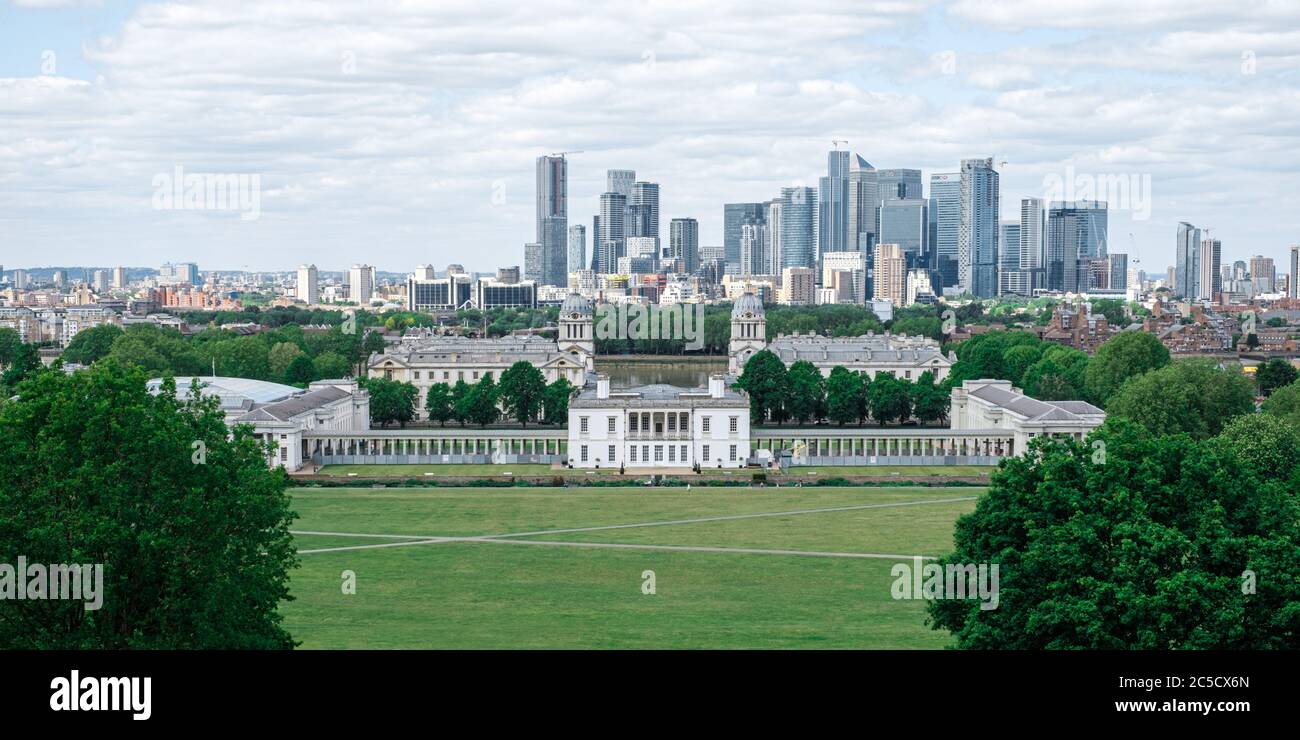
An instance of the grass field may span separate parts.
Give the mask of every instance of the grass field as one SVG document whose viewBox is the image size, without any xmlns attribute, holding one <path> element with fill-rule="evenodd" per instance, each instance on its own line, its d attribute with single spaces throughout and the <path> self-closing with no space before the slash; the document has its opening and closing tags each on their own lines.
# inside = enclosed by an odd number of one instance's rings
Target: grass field
<svg viewBox="0 0 1300 740">
<path fill-rule="evenodd" d="M 558 470 L 543 464 L 486 465 L 468 464 L 395 465 L 383 464 L 353 464 L 349 465 L 329 465 L 322 468 L 319 474 L 344 478 L 353 473 L 359 477 L 416 478 L 431 474 L 435 476 L 499 476 L 509 472 L 516 476 L 540 476 L 562 474 L 569 476 L 593 474 L 600 475 L 618 475 L 618 468 L 604 468 L 597 470 Z M 985 475 L 994 470 L 994 466 L 921 466 L 814 466 L 789 468 L 783 475 L 790 476 L 813 476 L 830 477 L 846 475 L 865 476 L 921 475 L 926 476 L 960 476 Z M 745 476 L 762 471 L 745 469 L 724 472 Z"/>
<path fill-rule="evenodd" d="M 972 509 L 982 489 L 850 488 L 637 488 L 385 489 L 294 489 L 294 507 L 302 516 L 294 526 L 298 539 L 303 567 L 294 572 L 291 587 L 296 600 L 281 607 L 290 631 L 307 648 L 941 648 L 951 643 L 947 633 L 931 631 L 924 623 L 924 602 L 892 600 L 890 569 L 899 556 L 940 554 L 950 548 L 953 520 Z M 356 594 L 342 594 L 341 574 L 348 569 L 356 574 Z M 656 594 L 642 594 L 643 572 L 654 571 Z M 424 542 L 415 539 L 439 536 L 480 539 Z"/>
<path fill-rule="evenodd" d="M 801 476 L 815 475 L 821 477 L 830 477 L 847 475 L 858 476 L 941 476 L 964 476 L 989 475 L 997 466 L 959 465 L 912 465 L 890 466 L 821 466 L 791 467 L 786 470 L 785 476 Z"/>
</svg>

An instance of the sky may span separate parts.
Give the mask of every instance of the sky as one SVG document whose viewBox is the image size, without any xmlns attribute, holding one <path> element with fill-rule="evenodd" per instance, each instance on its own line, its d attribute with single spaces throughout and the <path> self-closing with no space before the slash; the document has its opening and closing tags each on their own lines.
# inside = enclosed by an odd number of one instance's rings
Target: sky
<svg viewBox="0 0 1300 740">
<path fill-rule="evenodd" d="M 878 167 L 954 173 L 963 158 L 993 158 L 1001 174 L 1003 221 L 1018 218 L 1021 197 L 1087 196 L 1094 184 L 1111 203 L 1109 249 L 1156 273 L 1172 263 L 1178 221 L 1206 228 L 1223 243 L 1224 262 L 1268 255 L 1286 272 L 1288 245 L 1300 243 L 1296 172 L 1300 163 L 1300 3 L 1293 0 L 913 0 L 804 2 L 632 0 L 614 2 L 485 0 L 95 2 L 91 0 L 0 0 L 0 262 L 6 269 L 52 265 L 156 266 L 166 261 L 197 261 L 201 269 L 288 270 L 305 261 L 333 271 L 358 261 L 400 273 L 425 263 L 486 271 L 523 262 L 523 243 L 535 240 L 534 161 L 541 154 L 570 150 L 569 222 L 591 226 L 607 168 L 626 168 L 661 186 L 661 237 L 674 216 L 699 219 L 701 245 L 722 244 L 723 203 L 768 200 L 788 185 L 817 185 L 834 139 Z M 178 168 L 182 174 L 248 175 L 247 201 L 218 209 L 166 197 Z"/>
</svg>

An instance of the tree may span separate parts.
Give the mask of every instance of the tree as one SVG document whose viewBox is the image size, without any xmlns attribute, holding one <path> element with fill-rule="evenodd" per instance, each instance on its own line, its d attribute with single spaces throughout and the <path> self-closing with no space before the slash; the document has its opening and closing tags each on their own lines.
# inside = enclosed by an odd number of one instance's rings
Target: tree
<svg viewBox="0 0 1300 740">
<path fill-rule="evenodd" d="M 802 424 L 809 420 L 821 418 L 825 402 L 825 388 L 824 379 L 819 369 L 809 361 L 801 360 L 792 364 L 788 369 L 786 381 L 788 392 L 786 410 L 789 417 Z"/>
<path fill-rule="evenodd" d="M 1084 389 L 1087 400 L 1098 406 L 1104 407 L 1110 399 L 1129 378 L 1169 365 L 1170 359 L 1169 351 L 1154 334 L 1140 331 L 1130 331 L 1121 333 L 1102 344 L 1088 364 L 1084 380 Z"/>
<path fill-rule="evenodd" d="M 567 422 L 569 403 L 576 389 L 566 378 L 560 378 L 547 386 L 544 395 L 544 422 L 548 424 L 562 424 Z"/>
<path fill-rule="evenodd" d="M 1105 409 L 1109 414 L 1128 418 L 1154 434 L 1171 434 L 1186 433 L 1198 440 L 1217 435 L 1225 423 L 1236 416 L 1252 412 L 1254 408 L 1254 385 L 1239 372 L 1222 370 L 1211 360 L 1189 359 L 1178 361 L 1164 367 L 1129 379 L 1111 398 Z"/>
<path fill-rule="evenodd" d="M 214 342 L 211 346 L 211 352 L 215 358 L 218 374 L 231 377 L 265 380 L 270 378 L 271 370 L 269 359 L 269 350 L 266 345 L 260 338 L 253 336 L 246 336 Z"/>
<path fill-rule="evenodd" d="M 398 422 L 401 427 L 414 418 L 418 392 L 415 386 L 409 383 L 381 378 L 368 378 L 365 385 L 369 392 L 370 412 L 371 421 L 385 427 L 391 422 Z"/>
<path fill-rule="evenodd" d="M 497 392 L 506 413 L 525 426 L 530 419 L 535 419 L 542 407 L 546 388 L 545 378 L 540 370 L 530 362 L 521 360 L 516 362 L 502 374 Z"/>
<path fill-rule="evenodd" d="M 38 374 L 43 367 L 36 344 L 20 343 L 13 352 L 11 360 L 7 370 L 0 374 L 0 384 L 12 389 L 16 388 L 21 382 Z"/>
<path fill-rule="evenodd" d="M 763 350 L 756 353 L 747 361 L 737 382 L 737 386 L 746 391 L 750 397 L 751 422 L 760 424 L 770 417 L 775 421 L 782 420 L 789 389 L 787 383 L 788 372 L 784 362 L 771 351 Z"/>
<path fill-rule="evenodd" d="M 435 383 L 427 389 L 425 406 L 429 421 L 438 421 L 443 427 L 454 415 L 453 400 L 450 387 L 445 383 Z"/>
<path fill-rule="evenodd" d="M 498 387 L 489 373 L 483 377 L 478 383 L 474 384 L 469 394 L 468 408 L 470 421 L 479 426 L 486 426 L 497 422 L 500 416 L 500 410 L 498 406 Z"/>
<path fill-rule="evenodd" d="M 1037 345 L 1029 344 L 1021 344 L 1008 348 L 1003 354 L 1003 368 L 1008 380 L 1012 381 L 1016 386 L 1022 386 L 1022 380 L 1029 367 L 1040 360 L 1046 348 L 1041 344 Z"/>
<path fill-rule="evenodd" d="M 69 343 L 61 356 L 65 363 L 78 363 L 84 365 L 88 365 L 109 354 L 114 341 L 124 333 L 121 328 L 113 324 L 100 324 L 78 332 Z"/>
<path fill-rule="evenodd" d="M 950 566 L 982 564 L 999 565 L 998 607 L 982 610 L 978 599 L 936 599 L 927 606 L 934 629 L 949 629 L 962 649 L 1275 649 L 1300 647 L 1300 580 L 1300 512 L 1287 482 L 1266 476 L 1234 447 L 1235 438 L 1197 442 L 1187 437 L 1151 435 L 1134 423 L 1112 418 L 1087 442 L 1040 437 L 1032 442 L 1028 455 L 1007 459 L 992 477 L 990 490 L 956 526 L 953 552 L 936 563 L 943 573 Z M 1252 589 L 1243 588 L 1243 571 L 1253 572 Z M 1294 457 L 1284 476 L 1295 481 Z"/>
<path fill-rule="evenodd" d="M 0 329 L 0 370 L 7 368 L 16 355 L 18 348 L 22 343 L 19 333 L 15 330 L 10 328 L 5 327 Z"/>
<path fill-rule="evenodd" d="M 453 418 L 463 426 L 471 419 L 472 387 L 462 379 L 458 379 L 451 389 Z"/>
<path fill-rule="evenodd" d="M 293 358 L 284 374 L 285 383 L 296 385 L 305 385 L 316 379 L 314 362 L 305 354 L 300 353 Z"/>
<path fill-rule="evenodd" d="M 1261 410 L 1266 414 L 1279 417 L 1287 418 L 1294 424 L 1300 426 L 1300 382 L 1294 382 L 1276 390 L 1262 403 Z"/>
<path fill-rule="evenodd" d="M 313 361 L 314 373 L 317 378 L 323 378 L 334 379 L 348 377 L 351 373 L 351 367 L 346 357 L 336 352 L 330 351 L 325 351 L 315 357 Z"/>
<path fill-rule="evenodd" d="M 882 426 L 894 421 L 904 421 L 911 415 L 911 403 L 908 386 L 889 372 L 878 372 L 868 385 L 866 392 L 867 405 L 872 417 Z"/>
<path fill-rule="evenodd" d="M 860 422 L 865 414 L 865 397 L 862 376 L 842 366 L 835 366 L 826 381 L 826 400 L 827 418 L 842 426 L 847 423 Z"/>
<path fill-rule="evenodd" d="M 13 562 L 21 554 L 45 563 L 103 564 L 102 608 L 88 611 L 78 600 L 0 600 L 0 649 L 288 649 L 294 644 L 276 608 L 289 599 L 288 576 L 296 561 L 285 475 L 267 466 L 269 448 L 256 440 L 248 426 L 228 430 L 217 398 L 177 398 L 170 379 L 157 395 L 146 390 L 147 373 L 109 359 L 76 374 L 42 373 L 30 382 L 20 400 L 0 406 L 0 523 L 0 562 Z"/>
<path fill-rule="evenodd" d="M 280 342 L 273 345 L 268 354 L 269 371 L 271 376 L 277 379 L 284 378 L 290 365 L 294 359 L 305 354 L 296 344 L 288 342 Z"/>
<path fill-rule="evenodd" d="M 1078 400 L 1083 398 L 1084 378 L 1090 359 L 1081 351 L 1065 346 L 1051 346 L 1044 350 L 1041 358 L 1026 369 L 1021 379 L 1022 389 L 1027 395 L 1042 400 Z"/>
<path fill-rule="evenodd" d="M 1257 370 L 1256 377 L 1261 395 L 1268 396 L 1275 390 L 1295 382 L 1300 376 L 1295 367 L 1285 360 L 1274 358 L 1263 365 Z"/>
<path fill-rule="evenodd" d="M 950 402 L 950 393 L 942 386 L 935 383 L 933 373 L 927 370 L 923 372 L 911 388 L 913 414 L 922 424 L 926 423 L 945 420 L 949 412 Z"/>
</svg>

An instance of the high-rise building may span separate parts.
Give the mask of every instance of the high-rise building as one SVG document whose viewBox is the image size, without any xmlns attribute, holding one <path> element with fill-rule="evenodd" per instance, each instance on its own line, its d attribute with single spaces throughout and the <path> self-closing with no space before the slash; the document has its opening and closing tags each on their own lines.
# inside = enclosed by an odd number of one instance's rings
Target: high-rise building
<svg viewBox="0 0 1300 740">
<path fill-rule="evenodd" d="M 27 271 L 22 269 L 14 269 L 13 274 L 12 287 L 19 290 L 24 290 L 27 286 Z"/>
<path fill-rule="evenodd" d="M 98 293 L 102 293 L 107 291 L 109 287 L 109 275 L 108 271 L 102 270 L 95 270 L 93 274 L 91 286 L 94 291 Z"/>
<path fill-rule="evenodd" d="M 607 183 L 606 192 L 611 192 L 620 194 L 630 201 L 636 179 L 636 174 L 635 170 L 620 169 L 607 169 Z"/>
<path fill-rule="evenodd" d="M 348 297 L 351 302 L 364 306 L 370 304 L 375 284 L 375 268 L 369 265 L 359 264 L 353 264 L 348 273 Z"/>
<path fill-rule="evenodd" d="M 318 268 L 313 264 L 302 264 L 297 271 L 297 279 L 295 293 L 296 298 L 310 305 L 319 303 Z"/>
<path fill-rule="evenodd" d="M 593 267 L 599 273 L 615 273 L 618 258 L 625 256 L 625 237 L 624 221 L 626 214 L 626 196 L 612 191 L 600 195 L 600 208 L 593 244 Z"/>
<path fill-rule="evenodd" d="M 828 152 L 827 165 L 827 176 L 820 178 L 818 196 L 818 254 L 834 251 L 844 251 L 849 248 L 848 237 L 848 189 L 850 165 L 850 152 L 838 150 Z"/>
<path fill-rule="evenodd" d="M 958 282 L 962 292 L 982 297 L 993 297 L 998 289 L 996 280 L 1000 197 L 999 175 L 993 167 L 993 158 L 961 160 L 961 223 L 958 235 Z"/>
<path fill-rule="evenodd" d="M 1033 295 L 1035 289 L 1045 288 L 1047 282 L 1045 268 L 1045 241 L 1044 237 L 1045 223 L 1044 200 L 1039 198 L 1023 198 L 1021 202 L 1020 215 L 1019 241 L 1016 245 L 1004 243 L 1005 249 L 1019 249 L 1019 269 L 1022 274 L 1020 284 L 1025 290 L 1024 295 Z"/>
<path fill-rule="evenodd" d="M 847 250 L 839 252 L 827 252 L 822 255 L 822 285 L 828 287 L 843 287 L 835 284 L 840 277 L 847 276 L 847 281 L 850 285 L 849 300 L 856 305 L 864 305 L 866 298 L 867 253 L 855 250 Z"/>
<path fill-rule="evenodd" d="M 869 255 L 875 242 L 875 221 L 880 201 L 880 192 L 878 174 L 874 167 L 859 155 L 852 155 L 849 167 L 847 199 L 847 250 L 856 250 Z"/>
<path fill-rule="evenodd" d="M 900 245 L 888 243 L 880 243 L 875 246 L 873 257 L 873 298 L 879 300 L 887 300 L 896 306 L 902 307 L 906 292 L 906 257 Z"/>
<path fill-rule="evenodd" d="M 779 283 L 781 272 L 782 259 L 781 240 L 781 229 L 782 213 L 781 202 L 778 198 L 763 204 L 765 221 L 763 226 L 765 233 L 765 242 L 768 253 L 765 259 L 766 266 L 769 273 L 777 276 Z"/>
<path fill-rule="evenodd" d="M 1021 225 L 1019 221 L 1003 221 L 1000 225 L 999 241 L 1001 246 L 999 253 L 1000 260 L 998 272 L 999 288 L 999 294 L 1030 295 L 1030 291 L 1025 285 L 1024 274 L 1020 268 L 1020 233 Z"/>
<path fill-rule="evenodd" d="M 1067 292 L 1079 292 L 1087 289 L 1087 279 L 1080 272 L 1080 262 L 1106 256 L 1106 237 L 1108 226 L 1106 203 L 1094 201 L 1049 202 L 1046 239 L 1046 288 Z"/>
<path fill-rule="evenodd" d="M 770 253 L 767 244 L 767 226 L 760 224 L 748 223 L 741 226 L 741 252 L 740 275 L 747 277 L 755 275 L 771 274 L 768 259 Z"/>
<path fill-rule="evenodd" d="M 1220 269 L 1221 253 L 1221 240 L 1206 237 L 1201 240 L 1199 264 L 1199 274 L 1196 297 L 1197 300 L 1213 300 L 1217 294 L 1221 292 L 1221 273 Z"/>
<path fill-rule="evenodd" d="M 1276 270 L 1273 259 L 1259 255 L 1251 256 L 1249 267 L 1249 274 L 1255 293 L 1272 293 L 1276 291 Z"/>
<path fill-rule="evenodd" d="M 922 198 L 922 175 L 920 169 L 882 169 L 877 171 L 880 200 L 897 199 Z"/>
<path fill-rule="evenodd" d="M 633 183 L 629 199 L 629 209 L 635 212 L 633 228 L 629 230 L 627 236 L 649 237 L 660 238 L 660 189 L 658 183 L 639 181 Z"/>
<path fill-rule="evenodd" d="M 1201 230 L 1186 222 L 1180 222 L 1177 228 L 1175 274 L 1172 290 L 1173 294 L 1188 300 L 1195 300 L 1199 292 Z"/>
<path fill-rule="evenodd" d="M 917 198 L 889 199 L 882 202 L 878 219 L 880 243 L 895 244 L 901 249 L 910 267 L 923 267 L 927 261 L 925 258 L 929 251 L 928 238 L 929 227 L 928 200 Z"/>
<path fill-rule="evenodd" d="M 780 257 L 781 261 L 780 268 L 795 267 L 815 268 L 816 262 L 817 197 L 815 189 L 808 187 L 787 187 L 781 189 Z"/>
<path fill-rule="evenodd" d="M 699 256 L 698 221 L 693 218 L 673 218 L 670 223 L 669 254 L 681 271 L 691 275 L 699 268 Z"/>
<path fill-rule="evenodd" d="M 524 278 L 529 281 L 540 282 L 544 271 L 543 264 L 544 260 L 543 253 L 543 245 L 535 242 L 531 242 L 524 245 Z"/>
<path fill-rule="evenodd" d="M 1290 248 L 1290 271 L 1287 280 L 1287 293 L 1289 298 L 1294 299 L 1298 298 L 1298 288 L 1300 288 L 1300 255 L 1300 245 L 1292 245 Z"/>
<path fill-rule="evenodd" d="M 813 268 L 802 266 L 788 266 L 782 269 L 781 287 L 779 291 L 779 302 L 788 305 L 812 305 L 815 301 L 815 277 Z"/>
<path fill-rule="evenodd" d="M 1126 291 L 1130 285 L 1127 253 L 1108 253 L 1105 258 L 1108 269 L 1108 278 L 1106 287 L 1112 291 Z"/>
<path fill-rule="evenodd" d="M 193 263 L 166 263 L 160 267 L 157 281 L 159 285 L 178 285 L 182 284 L 201 285 L 197 265 Z"/>
<path fill-rule="evenodd" d="M 766 222 L 767 210 L 766 203 L 731 203 L 724 205 L 724 237 L 725 259 L 727 263 L 738 270 L 741 262 L 741 248 L 740 243 L 742 226 L 746 224 L 756 224 L 761 225 Z"/>
<path fill-rule="evenodd" d="M 114 268 L 112 274 L 112 288 L 119 290 L 125 290 L 127 287 L 127 282 L 126 271 L 124 267 L 119 266 Z"/>
<path fill-rule="evenodd" d="M 418 280 L 431 280 L 435 278 L 435 269 L 432 264 L 420 264 L 422 265 L 417 265 L 414 271 L 414 277 Z"/>
<path fill-rule="evenodd" d="M 536 235 L 535 242 L 540 248 L 536 257 L 539 283 L 547 285 L 567 285 L 568 232 L 567 209 L 567 161 L 563 155 L 538 157 L 536 172 Z"/>
<path fill-rule="evenodd" d="M 586 227 L 580 223 L 569 227 L 567 262 L 566 269 L 568 273 L 586 269 Z"/>
<path fill-rule="evenodd" d="M 961 173 L 935 173 L 931 175 L 929 205 L 935 266 L 940 278 L 940 285 L 934 287 L 940 291 L 946 287 L 955 287 L 958 283 L 958 235 L 961 228 Z"/>
<path fill-rule="evenodd" d="M 61 289 L 65 288 L 67 284 L 67 272 L 64 270 L 55 270 L 52 276 L 54 285 L 58 288 Z"/>
</svg>

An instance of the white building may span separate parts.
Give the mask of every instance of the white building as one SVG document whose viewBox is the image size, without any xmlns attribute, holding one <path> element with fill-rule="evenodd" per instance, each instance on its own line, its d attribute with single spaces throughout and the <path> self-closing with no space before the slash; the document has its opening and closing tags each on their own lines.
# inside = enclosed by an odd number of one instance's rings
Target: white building
<svg viewBox="0 0 1300 740">
<path fill-rule="evenodd" d="M 295 297 L 309 305 L 318 304 L 320 299 L 317 267 L 313 264 L 302 264 L 297 271 L 297 279 Z"/>
<path fill-rule="evenodd" d="M 361 264 L 353 264 L 348 273 L 348 297 L 350 301 L 361 306 L 368 306 L 372 297 L 375 285 L 375 267 Z"/>
<path fill-rule="evenodd" d="M 1022 390 L 1011 385 L 1010 381 L 1002 380 L 965 380 L 959 388 L 954 388 L 951 395 L 950 426 L 952 430 L 1005 430 L 1013 434 L 1013 454 L 1023 454 L 1032 438 L 1046 435 L 1072 437 L 1080 440 L 1104 422 L 1105 414 L 1103 410 L 1084 401 L 1041 401 L 1024 395 Z"/>
<path fill-rule="evenodd" d="M 176 393 L 179 398 L 187 398 L 196 382 L 203 397 L 217 396 L 228 427 L 250 424 L 257 439 L 274 443 L 277 449 L 268 457 L 268 464 L 298 471 L 309 458 L 308 443 L 302 433 L 310 431 L 364 432 L 369 430 L 370 421 L 368 392 L 360 388 L 355 380 L 345 379 L 315 381 L 306 389 L 257 380 L 219 376 L 176 378 Z M 163 382 L 163 378 L 148 380 L 148 390 L 157 393 Z"/>
<path fill-rule="evenodd" d="M 611 389 L 608 376 L 601 374 L 570 403 L 568 425 L 568 463 L 575 468 L 691 468 L 698 463 L 701 468 L 734 468 L 746 466 L 750 455 L 749 399 L 745 393 L 727 387 L 725 376 L 712 375 L 707 388 L 686 389 L 665 385 L 651 385 L 625 389 Z"/>
</svg>

